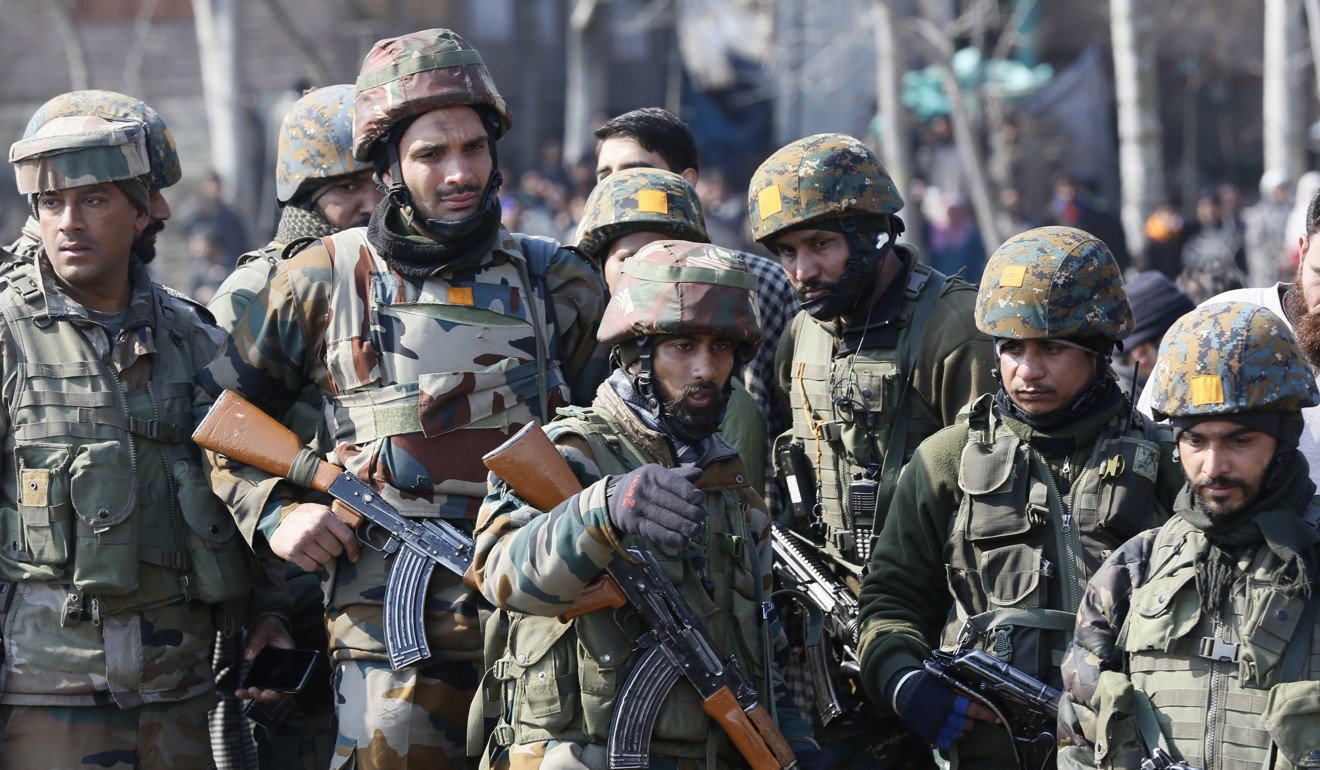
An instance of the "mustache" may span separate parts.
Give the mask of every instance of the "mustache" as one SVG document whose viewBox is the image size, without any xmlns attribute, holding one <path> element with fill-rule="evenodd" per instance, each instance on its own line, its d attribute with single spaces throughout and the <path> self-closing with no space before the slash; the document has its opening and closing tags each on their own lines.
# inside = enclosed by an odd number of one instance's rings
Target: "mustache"
<svg viewBox="0 0 1320 770">
<path fill-rule="evenodd" d="M 1213 485 L 1218 487 L 1245 488 L 1246 484 L 1242 479 L 1236 477 L 1226 476 L 1213 476 L 1206 479 L 1193 482 L 1192 487 L 1194 492 L 1204 489 L 1205 487 Z"/>
<path fill-rule="evenodd" d="M 464 185 L 436 187 L 436 193 L 438 197 L 444 198 L 461 195 L 481 193 L 482 189 L 481 185 L 474 181 Z"/>
<path fill-rule="evenodd" d="M 695 396 L 710 396 L 718 401 L 719 389 L 711 382 L 700 382 L 690 384 L 676 390 L 674 397 L 665 402 L 664 406 L 669 410 L 682 405 L 687 398 Z"/>
</svg>

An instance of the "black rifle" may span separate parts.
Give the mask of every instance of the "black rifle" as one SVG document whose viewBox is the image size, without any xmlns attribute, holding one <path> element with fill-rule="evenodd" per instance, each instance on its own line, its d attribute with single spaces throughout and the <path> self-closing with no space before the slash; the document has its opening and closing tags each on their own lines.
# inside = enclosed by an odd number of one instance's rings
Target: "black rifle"
<svg viewBox="0 0 1320 770">
<path fill-rule="evenodd" d="M 473 554 L 473 540 L 446 522 L 408 519 L 387 503 L 367 484 L 345 470 L 311 454 L 292 431 L 235 392 L 225 390 L 196 429 L 192 439 L 202 447 L 238 462 L 326 493 L 347 507 L 333 506 L 334 514 L 355 531 L 359 540 L 367 546 L 396 556 L 385 591 L 383 617 L 388 657 L 392 668 L 396 670 L 431 656 L 425 633 L 424 606 L 430 576 L 437 563 L 462 577 L 468 570 Z"/>
<path fill-rule="evenodd" d="M 951 653 L 934 651 L 924 665 L 924 669 L 952 688 L 989 708 L 1011 736 L 1016 761 L 1021 770 L 1041 770 L 1052 765 L 1056 750 L 1056 735 L 1060 692 L 984 651 L 973 649 Z"/>
<path fill-rule="evenodd" d="M 723 657 L 702 624 L 650 551 L 630 547 L 624 556 L 616 556 L 606 569 L 611 580 L 592 584 L 564 616 L 564 620 L 611 606 L 625 615 L 635 612 L 647 629 L 635 641 L 641 654 L 618 695 L 607 744 L 608 766 L 612 770 L 642 770 L 649 767 L 649 745 L 660 707 L 679 677 L 686 677 L 702 699 L 702 707 L 725 731 L 753 770 L 789 770 L 796 766 L 796 758 L 752 684 L 740 670 L 734 656 Z"/>
<path fill-rule="evenodd" d="M 1141 770 L 1198 770 L 1189 765 L 1184 761 L 1176 761 L 1162 748 L 1157 747 L 1154 750 L 1151 757 L 1143 759 L 1140 766 Z"/>
<path fill-rule="evenodd" d="M 855 682 L 859 680 L 860 668 L 857 656 L 858 630 L 858 601 L 847 584 L 839 578 L 816 554 L 816 546 L 781 523 L 776 521 L 772 524 L 773 570 L 783 586 L 799 594 L 801 599 L 820 610 L 825 620 L 824 632 L 830 642 L 809 643 L 805 650 L 811 678 L 815 704 L 822 725 L 828 724 L 847 710 L 834 685 L 835 671 L 840 672 Z"/>
</svg>

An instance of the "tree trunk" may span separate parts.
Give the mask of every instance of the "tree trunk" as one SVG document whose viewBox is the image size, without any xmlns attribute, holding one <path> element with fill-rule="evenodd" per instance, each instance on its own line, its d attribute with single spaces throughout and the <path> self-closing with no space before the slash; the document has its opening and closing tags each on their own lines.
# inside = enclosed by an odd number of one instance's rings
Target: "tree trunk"
<svg viewBox="0 0 1320 770">
<path fill-rule="evenodd" d="M 1155 68 L 1149 18 L 1143 16 L 1141 0 L 1110 0 L 1110 9 L 1119 141 L 1121 216 L 1129 251 L 1135 258 L 1144 253 L 1144 225 L 1146 217 L 1165 197 L 1164 165 L 1161 151 L 1162 131 L 1159 118 Z"/>
<path fill-rule="evenodd" d="M 879 139 L 879 149 L 882 162 L 906 201 L 910 196 L 910 185 L 912 177 L 911 139 L 905 110 L 902 104 L 902 78 L 905 68 L 905 58 L 901 36 L 895 26 L 904 13 L 899 0 L 875 0 L 873 11 L 876 56 L 877 110 L 882 126 Z M 905 240 L 920 249 L 924 246 L 922 219 L 919 205 L 905 206 L 901 214 L 906 225 Z"/>
<path fill-rule="evenodd" d="M 1297 85 L 1299 79 L 1290 61 L 1299 48 L 1298 31 L 1300 27 L 1298 12 L 1300 8 L 1297 0 L 1264 0 L 1264 38 L 1263 105 L 1262 109 L 1264 164 L 1266 169 L 1279 168 L 1286 169 L 1293 180 L 1304 170 L 1300 89 Z"/>
<path fill-rule="evenodd" d="M 252 173 L 247 160 L 247 118 L 241 102 L 239 80 L 238 0 L 193 0 L 201 70 L 203 95 L 210 137 L 211 165 L 222 181 L 229 200 L 242 202 L 251 186 Z M 250 219 L 255 212 L 243 211 Z"/>
<path fill-rule="evenodd" d="M 564 137 L 564 158 L 574 160 L 594 154 L 593 119 L 604 107 L 606 87 L 608 40 L 602 33 L 604 26 L 598 0 L 573 0 L 567 31 L 567 80 Z"/>
</svg>

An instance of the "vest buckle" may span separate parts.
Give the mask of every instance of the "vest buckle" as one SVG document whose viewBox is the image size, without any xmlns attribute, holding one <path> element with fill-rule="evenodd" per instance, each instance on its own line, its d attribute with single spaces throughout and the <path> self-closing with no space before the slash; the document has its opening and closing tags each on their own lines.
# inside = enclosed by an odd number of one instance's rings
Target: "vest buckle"
<svg viewBox="0 0 1320 770">
<path fill-rule="evenodd" d="M 1240 654 L 1240 644 L 1227 642 L 1216 637 L 1201 637 L 1198 654 L 1202 657 L 1213 661 L 1228 662 L 1237 662 Z"/>
</svg>

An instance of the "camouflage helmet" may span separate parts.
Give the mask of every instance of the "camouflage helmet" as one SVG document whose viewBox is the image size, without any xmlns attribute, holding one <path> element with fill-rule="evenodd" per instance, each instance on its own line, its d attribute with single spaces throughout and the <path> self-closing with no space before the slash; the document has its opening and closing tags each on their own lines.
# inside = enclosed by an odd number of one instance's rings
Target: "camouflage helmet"
<svg viewBox="0 0 1320 770">
<path fill-rule="evenodd" d="M 875 229 L 887 217 L 895 214 L 905 205 L 901 194 L 875 154 L 857 139 L 843 134 L 818 134 L 791 143 L 772 154 L 755 172 L 749 185 L 748 205 L 754 238 L 760 242 L 788 229 L 817 221 L 856 217 L 861 230 Z"/>
<path fill-rule="evenodd" d="M 369 164 L 356 160 L 352 153 L 354 86 L 340 83 L 307 92 L 294 104 L 282 122 L 278 139 L 278 156 L 276 172 L 277 198 L 281 204 L 286 204 L 307 187 L 316 185 L 328 179 L 372 169 Z"/>
<path fill-rule="evenodd" d="M 95 116 L 110 119 L 138 121 L 146 126 L 147 148 L 150 163 L 150 189 L 156 190 L 175 185 L 181 178 L 180 161 L 172 135 L 165 123 L 156 111 L 140 100 L 117 92 L 101 90 L 81 90 L 64 93 L 49 100 L 36 111 L 28 122 L 22 138 L 30 137 L 47 122 L 55 118 L 71 116 Z"/>
<path fill-rule="evenodd" d="M 356 110 L 353 129 L 353 156 L 359 160 L 370 161 L 372 144 L 388 133 L 393 126 L 406 118 L 444 107 L 488 105 L 499 118 L 495 133 L 497 140 L 511 125 L 510 113 L 478 51 L 451 30 L 436 28 L 378 41 L 367 54 L 356 82 Z"/>
<path fill-rule="evenodd" d="M 676 239 L 706 243 L 709 239 L 697 193 L 683 177 L 668 171 L 650 168 L 636 168 L 619 171 L 601 181 L 589 195 L 577 232 L 577 249 L 592 260 L 598 260 L 600 253 L 609 242 L 634 232 L 659 232 Z"/>
<path fill-rule="evenodd" d="M 598 340 L 610 347 L 642 336 L 705 333 L 718 335 L 746 344 L 749 357 L 759 345 L 762 335 L 755 302 L 757 279 L 747 269 L 744 257 L 737 252 L 716 246 L 676 240 L 660 240 L 645 246 L 623 264 L 619 282 L 603 314 L 598 331 Z"/>
<path fill-rule="evenodd" d="M 1165 417 L 1201 417 L 1260 411 L 1293 412 L 1320 404 L 1320 392 L 1306 358 L 1286 323 L 1271 311 L 1258 305 L 1240 302 L 1206 304 L 1181 317 L 1166 331 L 1148 385 L 1152 393 L 1151 409 Z"/>
<path fill-rule="evenodd" d="M 1135 322 L 1120 270 L 1108 247 L 1093 235 L 1072 227 L 1052 226 L 1028 230 L 1005 241 L 990 258 L 983 273 L 976 304 L 976 327 L 991 337 L 1012 339 L 1100 337 L 1119 342 L 1134 331 Z"/>
<path fill-rule="evenodd" d="M 15 168 L 18 191 L 25 196 L 96 184 L 144 177 L 150 173 L 146 127 L 140 122 L 89 116 L 68 116 L 50 119 L 30 136 L 13 143 L 8 158 Z M 147 195 L 143 185 L 141 195 Z"/>
</svg>

